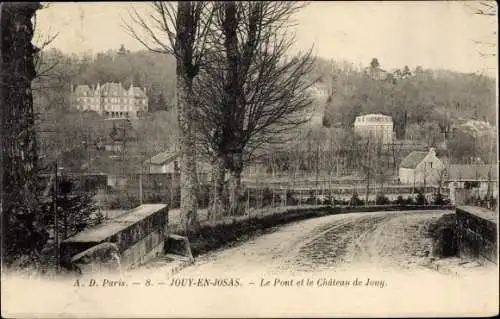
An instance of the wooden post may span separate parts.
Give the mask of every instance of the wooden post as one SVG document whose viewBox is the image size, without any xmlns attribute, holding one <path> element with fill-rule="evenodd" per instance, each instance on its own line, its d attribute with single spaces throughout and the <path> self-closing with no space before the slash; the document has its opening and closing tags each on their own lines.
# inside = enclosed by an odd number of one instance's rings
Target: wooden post
<svg viewBox="0 0 500 319">
<path fill-rule="evenodd" d="M 275 196 L 275 190 L 273 186 L 272 191 L 272 201 L 271 206 L 272 210 L 274 208 Z"/>
<path fill-rule="evenodd" d="M 54 182 L 53 207 L 54 211 L 54 234 L 55 252 L 56 272 L 59 272 L 59 242 L 58 221 L 58 207 L 57 203 L 58 187 L 58 170 L 57 159 L 54 163 L 54 177 L 55 175 Z"/>
<path fill-rule="evenodd" d="M 142 176 L 143 170 L 142 165 L 141 163 L 139 178 L 139 193 L 140 205 L 144 204 L 143 203 L 143 189 L 142 180 Z"/>
</svg>

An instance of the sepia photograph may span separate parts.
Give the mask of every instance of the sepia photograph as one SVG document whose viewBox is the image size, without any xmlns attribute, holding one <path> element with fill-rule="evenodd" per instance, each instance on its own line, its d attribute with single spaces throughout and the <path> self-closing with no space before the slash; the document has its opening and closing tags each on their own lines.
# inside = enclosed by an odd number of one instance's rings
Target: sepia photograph
<svg viewBox="0 0 500 319">
<path fill-rule="evenodd" d="M 457 317 L 497 316 L 499 311 L 498 228 L 498 22 L 496 1 L 307 1 L 19 2 L 0 2 L 0 112 L 1 318 L 112 318 Z"/>
</svg>

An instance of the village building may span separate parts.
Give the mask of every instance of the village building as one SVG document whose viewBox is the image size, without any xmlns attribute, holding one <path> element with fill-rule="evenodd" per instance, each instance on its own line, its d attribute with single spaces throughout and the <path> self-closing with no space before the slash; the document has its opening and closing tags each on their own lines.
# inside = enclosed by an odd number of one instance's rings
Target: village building
<svg viewBox="0 0 500 319">
<path fill-rule="evenodd" d="M 369 139 L 375 143 L 380 142 L 384 144 L 391 144 L 394 139 L 394 126 L 393 121 L 391 116 L 380 114 L 369 114 L 365 115 L 357 116 L 354 123 L 354 129 L 355 133 L 364 139 Z"/>
<path fill-rule="evenodd" d="M 438 186 L 444 182 L 445 166 L 442 160 L 437 157 L 434 148 L 430 148 L 428 152 L 417 151 L 413 151 L 402 160 L 399 166 L 399 180 L 401 184 L 411 185 L 420 187 L 425 186 Z"/>
<path fill-rule="evenodd" d="M 363 73 L 368 76 L 374 80 L 380 80 L 378 81 L 387 80 L 390 75 L 391 74 L 387 71 L 379 67 L 374 68 L 370 66 L 363 68 Z"/>
<path fill-rule="evenodd" d="M 498 198 L 498 167 L 493 164 L 456 164 L 454 165 L 449 165 L 446 172 L 446 184 L 448 185 L 450 192 L 450 199 L 453 204 L 465 204 L 467 199 L 472 196 L 483 198 L 490 196 L 494 198 Z"/>
<path fill-rule="evenodd" d="M 155 174 L 174 174 L 180 172 L 179 163 L 180 157 L 180 153 L 177 151 L 166 150 L 168 151 L 161 152 L 148 159 L 144 162 L 145 168 L 144 173 Z M 197 161 L 197 171 L 198 177 L 200 181 L 208 181 L 211 176 L 212 165 L 201 159 Z"/>
<path fill-rule="evenodd" d="M 101 86 L 99 82 L 94 88 L 87 85 L 79 85 L 75 88 L 71 87 L 71 102 L 74 108 L 79 111 L 94 111 L 103 116 L 110 119 L 139 118 L 143 117 L 148 110 L 148 99 L 145 91 L 139 87 L 132 85 L 126 90 L 121 83 L 106 83 Z"/>
</svg>

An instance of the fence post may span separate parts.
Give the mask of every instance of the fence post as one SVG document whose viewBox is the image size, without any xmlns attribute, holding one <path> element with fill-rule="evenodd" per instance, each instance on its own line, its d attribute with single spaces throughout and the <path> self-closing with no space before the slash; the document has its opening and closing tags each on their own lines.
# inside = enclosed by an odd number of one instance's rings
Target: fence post
<svg viewBox="0 0 500 319">
<path fill-rule="evenodd" d="M 299 199 L 299 203 L 298 206 L 301 207 L 302 201 L 301 189 L 299 187 L 299 197 L 298 195 Z"/>
<path fill-rule="evenodd" d="M 247 187 L 246 189 L 247 193 L 247 197 L 246 210 L 250 216 L 249 196 L 250 198 L 250 188 Z"/>
<path fill-rule="evenodd" d="M 275 195 L 275 191 L 273 186 L 272 191 L 272 196 L 271 209 L 274 209 Z"/>
</svg>

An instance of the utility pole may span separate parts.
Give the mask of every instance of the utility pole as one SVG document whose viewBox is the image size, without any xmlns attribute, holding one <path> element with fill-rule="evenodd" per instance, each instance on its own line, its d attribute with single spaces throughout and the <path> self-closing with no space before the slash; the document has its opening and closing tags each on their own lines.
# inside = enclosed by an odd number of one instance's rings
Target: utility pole
<svg viewBox="0 0 500 319">
<path fill-rule="evenodd" d="M 58 175 L 57 171 L 58 171 L 57 159 L 54 163 L 54 188 L 53 199 L 54 221 L 54 233 L 55 251 L 56 271 L 59 272 L 59 243 L 58 222 L 58 207 L 57 203 L 58 187 Z"/>
</svg>

